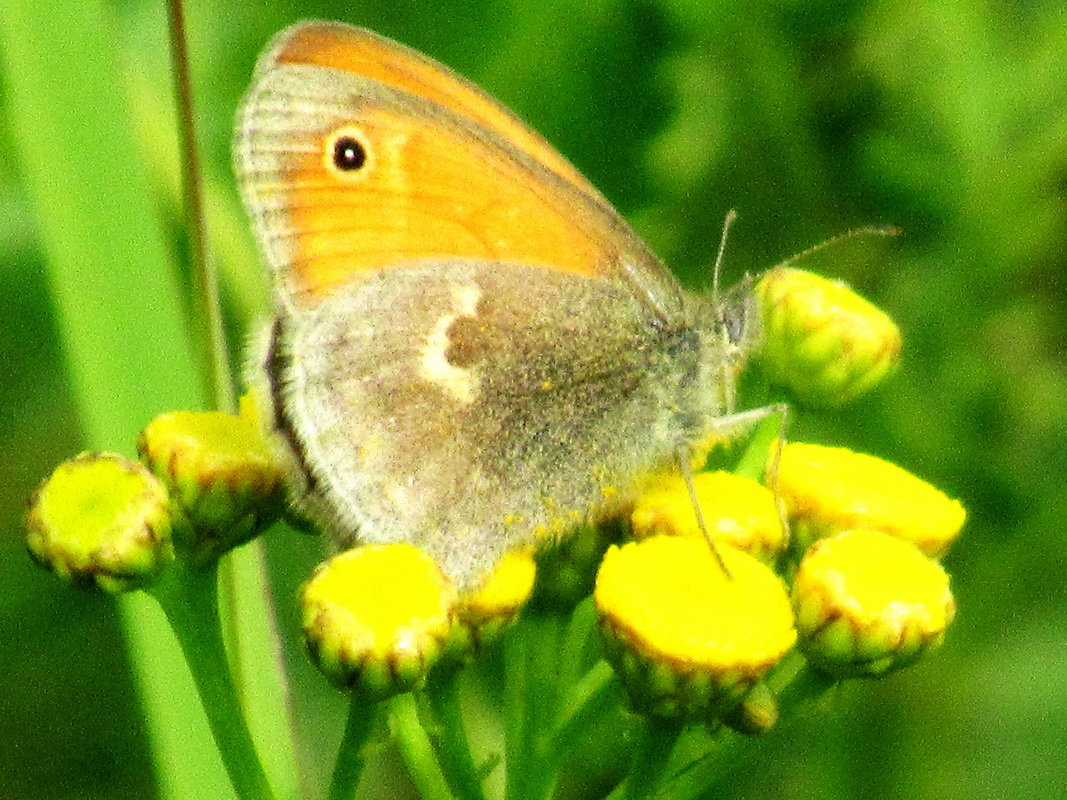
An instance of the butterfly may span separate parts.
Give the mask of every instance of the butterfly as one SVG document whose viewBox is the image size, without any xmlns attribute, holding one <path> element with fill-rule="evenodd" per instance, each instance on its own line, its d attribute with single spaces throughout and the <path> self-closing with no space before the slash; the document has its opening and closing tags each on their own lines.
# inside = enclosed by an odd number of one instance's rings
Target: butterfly
<svg viewBox="0 0 1067 800">
<path fill-rule="evenodd" d="M 291 469 L 292 492 L 302 512 L 343 544 L 407 542 L 424 549 L 460 588 L 474 587 L 509 548 L 552 540 L 581 523 L 619 513 L 649 476 L 680 466 L 733 423 L 733 382 L 754 337 L 752 292 L 689 294 L 598 191 L 541 137 L 478 87 L 432 59 L 372 32 L 334 22 L 299 22 L 276 36 L 261 56 L 238 114 L 234 146 L 236 175 L 273 283 L 274 312 L 252 366 L 261 386 L 273 430 Z"/>
</svg>

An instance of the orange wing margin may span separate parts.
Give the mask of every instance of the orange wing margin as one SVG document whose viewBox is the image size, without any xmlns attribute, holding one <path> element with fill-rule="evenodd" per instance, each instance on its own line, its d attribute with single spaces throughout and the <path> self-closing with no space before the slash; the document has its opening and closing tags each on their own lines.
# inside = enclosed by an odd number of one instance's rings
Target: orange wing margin
<svg viewBox="0 0 1067 800">
<path fill-rule="evenodd" d="M 433 101 L 493 131 L 560 176 L 588 194 L 606 203 L 593 185 L 549 144 L 509 110 L 481 89 L 446 66 L 418 52 L 368 30 L 338 23 L 312 21 L 297 24 L 286 30 L 275 43 L 273 52 L 276 63 L 318 65 L 355 73 Z"/>
</svg>

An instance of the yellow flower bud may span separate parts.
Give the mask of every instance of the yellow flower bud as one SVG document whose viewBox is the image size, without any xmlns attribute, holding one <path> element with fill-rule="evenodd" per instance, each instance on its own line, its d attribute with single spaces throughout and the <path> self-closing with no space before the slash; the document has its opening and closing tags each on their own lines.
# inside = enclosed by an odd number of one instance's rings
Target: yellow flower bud
<svg viewBox="0 0 1067 800">
<path fill-rule="evenodd" d="M 59 466 L 37 489 L 30 500 L 26 521 L 28 550 L 35 560 L 61 577 L 72 580 L 92 583 L 108 592 L 119 592 L 148 585 L 173 558 L 172 524 L 167 493 L 163 485 L 140 464 L 115 454 L 84 453 Z"/>
<path fill-rule="evenodd" d="M 922 554 L 913 544 L 874 530 L 848 531 L 813 544 L 799 565 L 792 592 L 802 650 L 811 663 L 838 677 L 880 675 L 914 662 L 926 651 L 940 643 L 956 609 L 946 574 L 938 563 Z"/>
<path fill-rule="evenodd" d="M 378 698 L 420 687 L 433 664 L 438 660 L 452 624 L 457 593 L 429 555 L 409 544 L 362 546 L 340 553 L 318 567 L 301 591 L 302 628 L 309 651 L 321 671 L 339 687 L 356 688 Z"/>
<path fill-rule="evenodd" d="M 842 283 L 791 267 L 778 267 L 766 273 L 756 287 L 762 318 L 759 360 L 769 379 L 787 387 L 802 401 L 813 405 L 834 406 L 845 404 L 865 393 L 895 370 L 902 345 L 899 329 L 887 315 Z"/>
<path fill-rule="evenodd" d="M 473 591 L 460 595 L 456 609 L 456 622 L 449 651 L 456 660 L 463 661 L 494 640 L 513 622 L 527 602 L 533 589 L 536 573 L 536 562 L 532 553 L 526 549 L 516 549 L 506 553 L 482 584 Z"/>
<path fill-rule="evenodd" d="M 962 505 L 924 481 L 895 465 L 876 457 L 841 448 L 792 442 L 785 445 L 781 451 L 775 486 L 785 504 L 792 526 L 792 534 L 799 552 L 816 539 L 856 527 L 873 528 L 912 542 L 929 556 L 937 557 L 945 553 L 958 536 L 966 517 Z"/>
<path fill-rule="evenodd" d="M 715 542 L 732 545 L 767 563 L 773 562 L 786 547 L 786 535 L 776 507 L 773 494 L 768 488 L 748 478 L 722 471 L 693 474 L 693 483 L 707 531 Z M 634 538 L 641 539 L 661 534 L 702 537 L 687 487 L 682 477 L 670 477 L 641 495 L 635 504 L 630 517 Z"/>
<path fill-rule="evenodd" d="M 217 412 L 173 412 L 157 417 L 141 433 L 137 444 L 141 457 L 166 485 L 192 527 L 194 539 L 191 547 L 197 559 L 213 559 L 254 537 L 275 520 L 282 510 L 284 501 L 283 473 L 267 441 L 262 434 L 249 404 L 242 400 L 242 415 L 235 415 Z"/>
<path fill-rule="evenodd" d="M 710 722 L 735 705 L 794 644 L 796 634 L 787 593 L 783 583 L 766 565 L 727 544 L 718 548 L 732 576 L 726 577 L 703 539 L 661 536 L 609 548 L 600 569 L 594 594 L 608 659 L 619 674 L 632 706 L 641 713 Z"/>
</svg>

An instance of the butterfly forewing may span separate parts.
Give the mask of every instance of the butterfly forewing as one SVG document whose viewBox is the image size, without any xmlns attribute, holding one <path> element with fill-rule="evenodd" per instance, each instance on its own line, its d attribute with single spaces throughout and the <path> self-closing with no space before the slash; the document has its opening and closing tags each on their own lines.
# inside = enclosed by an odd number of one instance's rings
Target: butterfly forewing
<svg viewBox="0 0 1067 800">
<path fill-rule="evenodd" d="M 240 114 L 236 148 L 237 171 L 267 259 L 285 285 L 284 297 L 309 306 L 351 280 L 423 258 L 478 258 L 529 264 L 575 274 L 598 275 L 632 284 L 660 314 L 675 313 L 681 300 L 675 280 L 622 219 L 562 158 L 500 106 L 458 76 L 440 70 L 435 80 L 384 82 L 364 74 L 320 65 L 314 60 L 341 63 L 331 48 L 313 58 L 306 43 L 319 29 L 297 27 L 265 55 Z M 376 58 L 355 59 L 354 67 L 370 60 L 375 76 L 395 78 L 396 73 L 429 74 L 436 65 L 397 46 L 384 48 L 379 37 L 342 26 L 341 31 Z M 338 136 L 352 136 L 366 152 L 361 169 L 346 173 L 335 168 L 332 158 Z M 427 86 L 450 106 L 408 90 Z M 336 39 L 337 25 L 325 28 Z M 296 63 L 298 54 L 310 63 Z"/>
</svg>

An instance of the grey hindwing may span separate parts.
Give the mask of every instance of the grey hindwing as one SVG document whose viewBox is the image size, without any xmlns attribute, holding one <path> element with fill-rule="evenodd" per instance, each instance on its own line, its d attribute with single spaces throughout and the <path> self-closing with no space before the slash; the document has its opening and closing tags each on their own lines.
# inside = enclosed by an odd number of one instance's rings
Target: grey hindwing
<svg viewBox="0 0 1067 800">
<path fill-rule="evenodd" d="M 284 318 L 278 348 L 285 420 L 308 478 L 306 505 L 311 514 L 336 531 L 343 543 L 409 541 L 429 551 L 445 572 L 462 587 L 474 583 L 511 545 L 530 540 L 542 529 L 557 531 L 607 503 L 614 490 L 622 496 L 633 479 L 670 459 L 675 446 L 689 434 L 680 406 L 698 371 L 699 341 L 678 308 L 677 320 L 663 320 L 620 283 L 520 265 L 468 260 L 423 262 L 385 271 L 326 300 L 317 308 Z"/>
</svg>

